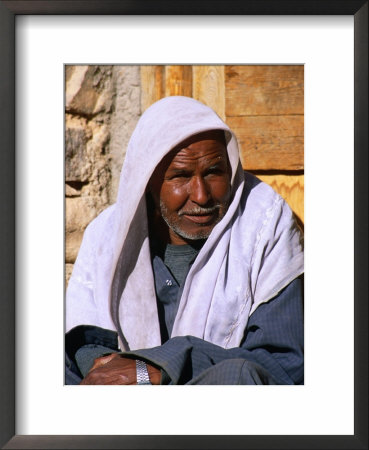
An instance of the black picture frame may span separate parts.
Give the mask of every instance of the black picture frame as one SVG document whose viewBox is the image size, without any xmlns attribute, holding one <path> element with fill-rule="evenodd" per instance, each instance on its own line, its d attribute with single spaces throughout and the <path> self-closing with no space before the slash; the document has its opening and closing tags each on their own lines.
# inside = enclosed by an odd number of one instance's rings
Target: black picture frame
<svg viewBox="0 0 369 450">
<path fill-rule="evenodd" d="M 368 449 L 368 0 L 188 0 L 184 2 L 168 0 L 62 0 L 23 1 L 0 1 L 0 203 L 1 207 L 0 224 L 0 248 L 2 257 L 0 261 L 0 378 L 0 445 L 7 449 L 45 448 L 82 449 L 108 448 L 113 449 L 152 449 L 156 448 L 167 449 L 217 449 L 221 448 L 236 449 Z M 137 436 L 129 435 L 99 436 L 15 435 L 15 375 L 15 303 L 16 285 L 15 270 L 15 228 L 16 224 L 15 209 L 15 33 L 15 16 L 22 14 L 83 14 L 166 15 L 171 14 L 242 15 L 354 15 L 354 79 L 355 83 L 354 96 L 355 129 L 354 134 L 354 188 L 355 192 L 354 207 L 354 309 L 355 362 L 354 367 L 354 435 L 303 436 L 299 435 L 271 436 L 240 435 L 216 436 Z"/>
</svg>

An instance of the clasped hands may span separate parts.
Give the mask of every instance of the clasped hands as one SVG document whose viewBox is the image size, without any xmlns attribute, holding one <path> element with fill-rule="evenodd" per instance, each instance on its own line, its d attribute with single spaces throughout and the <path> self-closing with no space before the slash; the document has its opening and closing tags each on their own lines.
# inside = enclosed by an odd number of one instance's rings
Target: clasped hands
<svg viewBox="0 0 369 450">
<path fill-rule="evenodd" d="M 94 364 L 80 384 L 83 385 L 133 385 L 137 384 L 136 363 L 135 359 L 126 358 L 124 355 L 117 353 L 112 354 L 95 359 Z M 160 370 L 149 364 L 147 364 L 147 368 L 151 384 L 160 385 L 161 374 Z"/>
</svg>

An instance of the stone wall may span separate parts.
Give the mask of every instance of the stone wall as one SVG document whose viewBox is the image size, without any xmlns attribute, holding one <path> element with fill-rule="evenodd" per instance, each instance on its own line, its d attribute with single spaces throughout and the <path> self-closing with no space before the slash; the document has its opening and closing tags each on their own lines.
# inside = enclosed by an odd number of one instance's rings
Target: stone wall
<svg viewBox="0 0 369 450">
<path fill-rule="evenodd" d="M 119 181 L 119 177 L 128 141 L 141 114 L 140 97 L 140 70 L 138 66 L 107 66 L 66 66 L 65 79 L 66 83 L 65 148 L 65 216 L 66 278 L 68 282 L 80 246 L 84 231 L 89 222 L 104 209 L 115 201 Z"/>
</svg>

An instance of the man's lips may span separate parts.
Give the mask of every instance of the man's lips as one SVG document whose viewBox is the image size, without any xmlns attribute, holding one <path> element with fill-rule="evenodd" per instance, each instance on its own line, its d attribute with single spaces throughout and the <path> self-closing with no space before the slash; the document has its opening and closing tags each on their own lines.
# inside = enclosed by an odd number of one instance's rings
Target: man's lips
<svg viewBox="0 0 369 450">
<path fill-rule="evenodd" d="M 185 214 L 183 215 L 184 217 L 192 222 L 199 224 L 205 224 L 209 222 L 214 218 L 215 212 L 211 214 L 201 215 L 191 215 Z"/>
</svg>

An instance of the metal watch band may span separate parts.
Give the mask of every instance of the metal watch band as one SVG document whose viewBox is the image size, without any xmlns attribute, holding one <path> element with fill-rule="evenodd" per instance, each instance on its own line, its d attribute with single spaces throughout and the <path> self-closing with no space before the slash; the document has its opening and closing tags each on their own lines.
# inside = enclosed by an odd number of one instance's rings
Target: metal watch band
<svg viewBox="0 0 369 450">
<path fill-rule="evenodd" d="M 149 375 L 147 369 L 146 363 L 140 360 L 136 360 L 136 369 L 137 383 L 138 385 L 149 384 L 153 384 L 150 382 Z"/>
</svg>

